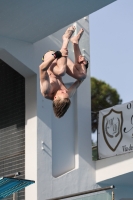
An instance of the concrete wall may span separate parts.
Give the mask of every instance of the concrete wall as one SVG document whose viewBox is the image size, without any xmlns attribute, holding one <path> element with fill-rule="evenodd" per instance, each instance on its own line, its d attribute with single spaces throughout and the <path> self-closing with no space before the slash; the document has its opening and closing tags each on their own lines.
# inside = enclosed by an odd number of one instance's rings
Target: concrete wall
<svg viewBox="0 0 133 200">
<path fill-rule="evenodd" d="M 127 186 L 116 185 L 116 189 L 114 190 L 115 194 L 115 200 L 133 200 L 133 191 L 132 186 L 125 185 Z"/>
<path fill-rule="evenodd" d="M 42 55 L 49 49 L 60 49 L 61 45 L 61 37 L 67 27 L 42 40 L 33 44 L 0 36 L 0 58 L 25 77 L 26 81 L 26 138 L 25 142 L 26 147 L 25 168 L 26 179 L 36 180 L 36 183 L 26 189 L 26 199 L 40 200 L 90 189 L 95 188 L 95 165 L 92 160 L 91 143 L 91 127 L 90 112 L 91 108 L 90 95 L 90 87 L 89 68 L 87 78 L 79 88 L 77 94 L 73 98 L 71 107 L 65 116 L 61 119 L 56 119 L 53 114 L 52 107 L 52 102 L 43 98 L 40 92 L 39 85 L 38 67 L 41 62 Z M 85 29 L 84 35 L 80 42 L 81 50 L 89 61 L 89 27 L 88 18 L 79 20 L 76 24 L 78 31 L 81 27 Z M 69 84 L 75 80 L 67 76 L 63 78 L 65 84 Z M 69 48 L 69 54 L 71 59 L 73 59 L 73 53 L 72 46 L 70 43 Z"/>
<path fill-rule="evenodd" d="M 133 171 L 132 169 L 133 163 L 133 152 L 129 153 L 113 157 L 96 161 L 96 181 L 97 183 L 105 180 L 110 179 L 114 177 L 122 175 Z"/>
<path fill-rule="evenodd" d="M 107 186 L 114 185 L 115 187 L 114 191 L 115 195 L 115 200 L 132 200 L 129 198 L 133 198 L 133 192 L 132 188 L 133 184 L 133 152 L 132 152 L 130 153 L 129 153 L 117 156 L 96 161 L 96 180 L 97 184 L 101 187 L 105 187 Z"/>
<path fill-rule="evenodd" d="M 93 188 L 95 184 L 95 165 L 92 160 L 91 143 L 91 137 L 90 112 L 91 108 L 90 95 L 90 88 L 89 69 L 87 78 L 79 88 L 76 96 L 72 99 L 72 103 L 71 107 L 66 114 L 62 119 L 56 119 L 53 114 L 51 102 L 46 100 L 38 93 L 38 97 L 40 96 L 38 103 L 38 153 L 37 157 L 38 161 L 38 199 L 47 199 L 52 197 L 56 197 L 77 192 Z M 85 49 L 87 59 L 89 59 L 89 38 L 88 19 L 82 19 L 75 24 L 78 30 L 82 27 L 86 30 L 80 44 L 81 50 Z M 61 38 L 66 28 L 64 28 L 58 32 L 48 37 L 59 49 L 61 45 Z M 67 85 L 75 80 L 67 76 L 62 78 Z M 69 55 L 73 60 L 73 52 L 71 44 L 69 46 Z M 42 50 L 44 49 L 43 40 L 33 45 L 39 46 L 42 45 Z M 46 49 L 53 49 L 53 46 L 48 46 L 50 47 Z M 43 146 L 43 150 L 40 148 Z"/>
</svg>

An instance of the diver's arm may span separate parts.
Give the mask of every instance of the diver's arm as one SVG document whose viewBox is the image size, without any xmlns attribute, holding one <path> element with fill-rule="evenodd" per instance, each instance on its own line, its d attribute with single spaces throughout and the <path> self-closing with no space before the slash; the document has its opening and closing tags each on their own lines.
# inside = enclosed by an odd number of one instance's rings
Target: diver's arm
<svg viewBox="0 0 133 200">
<path fill-rule="evenodd" d="M 40 70 L 45 71 L 47 71 L 50 66 L 55 59 L 58 59 L 62 57 L 62 52 L 61 51 L 57 51 L 53 53 L 52 52 L 51 56 L 50 56 L 46 59 L 44 59 L 44 62 L 39 66 Z"/>
<path fill-rule="evenodd" d="M 44 60 L 44 61 L 39 67 L 40 71 L 47 71 L 50 66 L 52 63 L 56 58 L 51 54 L 51 55 L 48 59 Z"/>
<path fill-rule="evenodd" d="M 84 80 L 80 81 L 82 80 L 78 80 L 72 84 L 68 90 L 69 98 L 71 98 L 75 93 L 77 89 L 83 81 Z"/>
</svg>

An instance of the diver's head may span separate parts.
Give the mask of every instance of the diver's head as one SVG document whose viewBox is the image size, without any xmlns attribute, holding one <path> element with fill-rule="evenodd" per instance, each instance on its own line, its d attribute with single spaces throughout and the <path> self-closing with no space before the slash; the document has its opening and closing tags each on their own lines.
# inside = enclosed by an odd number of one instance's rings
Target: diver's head
<svg viewBox="0 0 133 200">
<path fill-rule="evenodd" d="M 56 117 L 60 118 L 65 114 L 69 107 L 71 103 L 70 98 L 69 100 L 69 96 L 66 90 L 58 90 L 55 95 L 53 101 L 53 109 L 56 116 Z"/>
</svg>

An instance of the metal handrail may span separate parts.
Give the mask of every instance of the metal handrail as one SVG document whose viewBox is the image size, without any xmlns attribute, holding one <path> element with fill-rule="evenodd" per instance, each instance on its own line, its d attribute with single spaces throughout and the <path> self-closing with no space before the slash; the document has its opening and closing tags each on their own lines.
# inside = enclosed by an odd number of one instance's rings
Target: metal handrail
<svg viewBox="0 0 133 200">
<path fill-rule="evenodd" d="M 18 176 L 22 174 L 19 172 L 15 172 L 17 173 L 6 175 L 8 176 L 4 176 L 4 177 L 9 178 L 16 178 L 14 177 Z"/>
<path fill-rule="evenodd" d="M 113 184 L 112 186 L 101 188 L 99 188 L 95 189 L 82 192 L 71 194 L 70 195 L 66 195 L 54 198 L 48 199 L 46 200 L 55 200 L 64 199 L 77 196 L 84 195 L 86 194 L 98 192 L 111 189 L 115 188 L 115 187 Z"/>
</svg>

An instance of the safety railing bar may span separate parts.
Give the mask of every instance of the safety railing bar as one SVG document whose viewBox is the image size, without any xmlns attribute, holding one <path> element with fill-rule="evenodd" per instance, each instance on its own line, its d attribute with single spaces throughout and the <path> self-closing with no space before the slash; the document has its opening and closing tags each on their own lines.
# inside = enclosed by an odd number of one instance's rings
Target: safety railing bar
<svg viewBox="0 0 133 200">
<path fill-rule="evenodd" d="M 8 176 L 3 176 L 6 178 L 16 178 L 14 177 L 18 176 L 22 174 L 19 172 L 15 172 L 17 173 L 6 175 Z"/>
<path fill-rule="evenodd" d="M 57 200 L 64 199 L 77 196 L 88 194 L 102 191 L 112 189 L 116 187 L 113 185 L 110 186 L 102 188 L 99 188 L 91 190 L 81 192 L 68 195 L 66 195 L 54 198 L 48 199 L 46 200 Z"/>
</svg>

